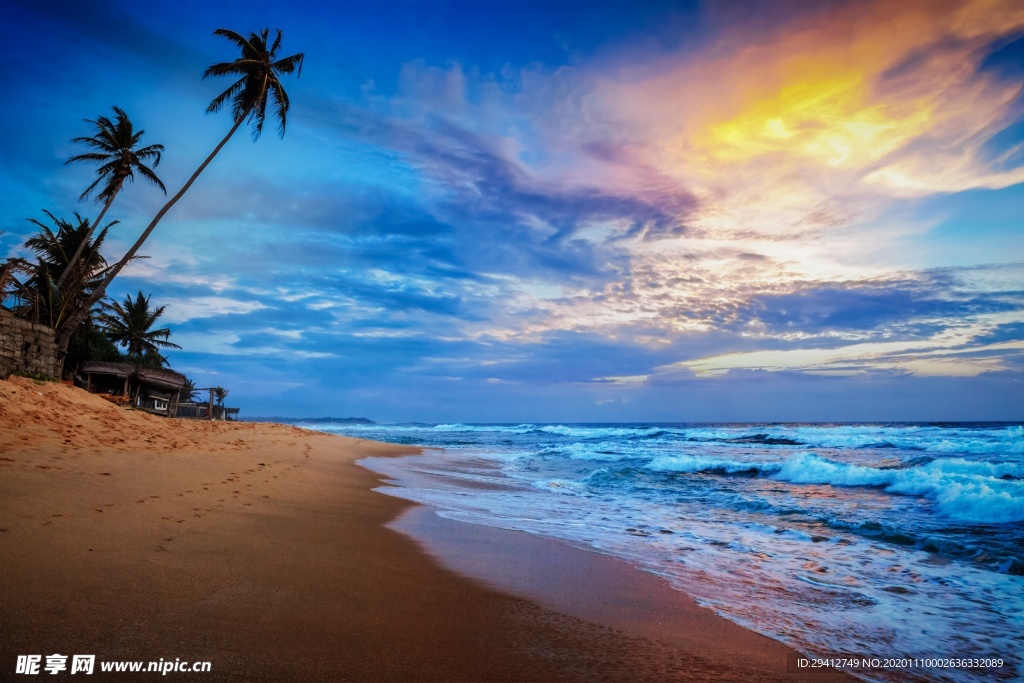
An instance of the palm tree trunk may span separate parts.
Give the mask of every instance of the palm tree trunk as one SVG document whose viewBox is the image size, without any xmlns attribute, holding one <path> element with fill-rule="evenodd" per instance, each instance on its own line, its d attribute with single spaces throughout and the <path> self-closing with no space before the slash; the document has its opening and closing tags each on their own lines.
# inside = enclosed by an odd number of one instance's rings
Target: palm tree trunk
<svg viewBox="0 0 1024 683">
<path fill-rule="evenodd" d="M 92 306 L 104 296 L 106 288 L 121 270 L 135 255 L 163 217 L 181 198 L 234 134 L 249 114 L 251 108 L 244 111 L 227 134 L 177 193 L 164 205 L 127 253 L 112 267 L 100 285 L 96 287 L 92 294 L 83 306 L 71 316 L 63 330 L 59 333 L 56 345 L 58 357 L 66 355 L 67 348 L 75 330 L 86 317 Z"/>
<path fill-rule="evenodd" d="M 116 193 L 106 201 L 99 215 L 91 225 L 84 238 L 79 245 L 74 255 L 69 261 L 67 266 L 59 278 L 56 287 L 60 289 L 68 275 L 79 260 L 86 245 L 116 196 Z"/>
</svg>

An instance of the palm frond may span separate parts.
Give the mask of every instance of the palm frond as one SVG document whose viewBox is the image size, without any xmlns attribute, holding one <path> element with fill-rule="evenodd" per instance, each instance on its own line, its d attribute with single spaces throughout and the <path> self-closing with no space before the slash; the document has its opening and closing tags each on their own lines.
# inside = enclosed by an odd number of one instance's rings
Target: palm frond
<svg viewBox="0 0 1024 683">
<path fill-rule="evenodd" d="M 244 59 L 239 59 L 232 62 L 228 62 L 212 65 L 206 69 L 203 75 L 203 79 L 212 76 L 235 75 L 245 76 L 251 72 L 254 66 L 259 66 L 258 60 Z"/>
<path fill-rule="evenodd" d="M 211 76 L 243 76 L 213 100 L 207 108 L 208 113 L 218 112 L 230 99 L 233 119 L 238 122 L 247 116 L 253 140 L 260 138 L 265 123 L 268 100 L 273 99 L 272 117 L 278 121 L 278 132 L 282 137 L 286 128 L 289 105 L 288 97 L 278 79 L 279 74 L 301 73 L 304 57 L 302 53 L 276 61 L 276 56 L 281 47 L 284 33 L 276 28 L 271 44 L 271 29 L 265 28 L 250 34 L 247 40 L 238 33 L 225 29 L 218 29 L 214 33 L 230 40 L 241 49 L 241 56 L 233 62 L 223 62 L 210 66 L 204 74 L 204 78 Z"/>
<path fill-rule="evenodd" d="M 158 186 L 166 196 L 167 193 L 166 188 L 162 182 L 151 169 L 141 164 L 140 163 L 137 167 L 140 174 L 148 180 Z"/>
<path fill-rule="evenodd" d="M 205 111 L 208 113 L 215 113 L 220 110 L 226 101 L 230 98 L 234 98 L 240 90 L 244 88 L 245 84 L 244 78 L 237 81 L 213 100 Z"/>
<path fill-rule="evenodd" d="M 301 77 L 301 71 L 304 60 L 304 53 L 299 53 L 294 55 L 284 58 L 273 63 L 272 68 L 279 73 L 284 74 L 291 74 L 297 69 L 297 77 Z"/>
<path fill-rule="evenodd" d="M 290 105 L 287 94 L 277 79 L 273 80 L 270 86 L 271 95 L 274 103 L 274 111 L 275 117 L 278 121 L 278 130 L 279 136 L 283 138 L 286 126 L 287 114 Z"/>
<path fill-rule="evenodd" d="M 136 158 L 140 160 L 146 160 L 153 159 L 152 165 L 155 167 L 158 166 L 161 160 L 164 147 L 162 144 L 153 144 L 138 150 L 135 153 Z"/>
<path fill-rule="evenodd" d="M 241 35 L 229 29 L 220 28 L 214 31 L 214 35 L 218 35 L 224 37 L 233 42 L 245 53 L 246 49 L 253 53 L 257 52 L 250 43 L 250 42 Z"/>
<path fill-rule="evenodd" d="M 113 106 L 115 117 L 113 121 L 104 115 L 87 121 L 97 129 L 93 137 L 75 137 L 72 142 L 84 145 L 98 151 L 73 156 L 64 163 L 89 162 L 98 164 L 97 179 L 80 195 L 80 200 L 87 198 L 101 183 L 105 182 L 102 191 L 95 197 L 98 203 L 110 203 L 121 190 L 125 181 L 134 179 L 134 170 L 142 165 L 141 159 L 155 159 L 154 166 L 158 165 L 163 149 L 163 145 L 150 145 L 141 149 L 136 149 L 145 130 L 136 130 L 128 114 L 121 107 Z M 149 168 L 144 171 L 139 172 L 157 184 L 166 194 L 166 190 Z"/>
</svg>

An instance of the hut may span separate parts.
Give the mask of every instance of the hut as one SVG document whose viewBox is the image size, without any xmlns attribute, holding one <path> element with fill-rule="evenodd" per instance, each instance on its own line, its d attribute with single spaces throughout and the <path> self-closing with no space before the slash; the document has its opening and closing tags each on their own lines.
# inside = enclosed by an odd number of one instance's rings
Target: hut
<svg viewBox="0 0 1024 683">
<path fill-rule="evenodd" d="M 128 363 L 104 362 L 95 361 L 84 363 L 80 369 L 80 373 L 85 379 L 85 389 L 91 393 L 97 394 L 119 405 L 133 405 L 148 412 L 172 417 L 176 414 L 182 391 L 187 381 L 185 376 L 172 370 L 161 368 L 141 367 Z"/>
</svg>

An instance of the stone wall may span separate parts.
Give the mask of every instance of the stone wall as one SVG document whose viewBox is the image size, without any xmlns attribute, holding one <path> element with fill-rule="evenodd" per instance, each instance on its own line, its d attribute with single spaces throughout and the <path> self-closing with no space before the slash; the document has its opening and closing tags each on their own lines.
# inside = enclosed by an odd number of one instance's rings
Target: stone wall
<svg viewBox="0 0 1024 683">
<path fill-rule="evenodd" d="M 44 325 L 36 324 L 17 318 L 5 310 L 0 310 L 0 378 L 4 378 L 13 373 L 38 373 L 49 376 L 60 376 L 60 366 L 56 361 L 53 329 Z"/>
</svg>

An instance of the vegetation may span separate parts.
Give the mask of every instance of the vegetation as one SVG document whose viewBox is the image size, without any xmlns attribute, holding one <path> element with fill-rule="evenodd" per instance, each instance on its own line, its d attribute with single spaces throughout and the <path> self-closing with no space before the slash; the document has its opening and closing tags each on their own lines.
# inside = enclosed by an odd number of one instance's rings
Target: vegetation
<svg viewBox="0 0 1024 683">
<path fill-rule="evenodd" d="M 190 379 L 186 379 L 185 384 L 182 388 L 181 393 L 181 400 L 185 402 L 196 402 L 198 393 L 194 380 Z"/>
<path fill-rule="evenodd" d="M 88 162 L 99 164 L 96 180 L 82 194 L 79 199 L 84 199 L 105 180 L 103 187 L 96 197 L 96 202 L 102 202 L 103 207 L 93 225 L 99 224 L 126 181 L 133 181 L 136 171 L 144 178 L 156 185 L 166 194 L 166 188 L 153 171 L 142 162 L 152 159 L 154 168 L 159 165 L 164 147 L 160 144 L 137 148 L 144 130 L 135 131 L 129 116 L 121 108 L 114 106 L 116 123 L 103 116 L 85 122 L 95 125 L 96 133 L 93 137 L 73 137 L 72 142 L 88 146 L 95 151 L 70 157 L 65 163 Z M 57 282 L 58 288 L 62 285 L 81 255 L 81 247 L 71 259 L 68 267 Z M 86 243 L 91 234 L 91 229 L 82 245 Z"/>
<path fill-rule="evenodd" d="M 19 373 L 19 376 L 31 379 L 37 384 L 41 385 L 47 382 L 59 382 L 60 378 L 36 372 L 32 373 L 24 372 L 26 373 Z"/>
<path fill-rule="evenodd" d="M 108 269 L 100 250 L 111 224 L 103 228 L 93 240 L 88 239 L 93 230 L 88 220 L 75 213 L 74 223 L 56 217 L 48 211 L 44 211 L 53 223 L 56 231 L 36 219 L 28 219 L 41 230 L 26 240 L 24 246 L 35 254 L 34 263 L 20 258 L 8 262 L 11 272 L 5 294 L 10 294 L 14 302 L 11 310 L 18 316 L 53 328 L 56 334 L 64 333 L 70 326 L 87 325 L 88 315 L 76 316 L 77 311 L 83 307 L 101 281 Z M 62 287 L 55 283 L 64 272 L 71 272 Z M 71 256 L 76 252 L 80 256 L 77 264 L 71 265 Z M 20 274 L 25 278 L 19 281 L 14 274 Z M 78 329 L 71 329 L 68 338 Z"/>
<path fill-rule="evenodd" d="M 160 162 L 165 148 L 159 144 L 142 145 L 143 130 L 137 129 L 126 112 L 115 105 L 113 118 L 102 116 L 85 121 L 93 127 L 92 135 L 71 139 L 89 150 L 71 157 L 65 163 L 95 163 L 97 177 L 78 199 L 83 200 L 94 194 L 102 208 L 93 222 L 76 213 L 73 220 L 66 220 L 44 210 L 53 228 L 35 219 L 28 219 L 41 230 L 24 243 L 34 258 L 13 257 L 0 264 L 0 304 L 19 317 L 54 328 L 58 356 L 62 361 L 65 374 L 86 360 L 127 361 L 136 365 L 160 367 L 168 363 L 161 350 L 180 347 L 169 341 L 169 328 L 154 329 L 166 306 L 151 307 L 150 298 L 141 292 L 120 302 L 104 299 L 107 287 L 133 258 L 164 216 L 184 195 L 244 122 L 250 124 L 253 142 L 259 139 L 268 116 L 276 122 L 279 135 L 284 136 L 290 103 L 280 78 L 289 74 L 301 75 L 304 53 L 281 57 L 282 32 L 267 29 L 244 36 L 228 29 L 217 29 L 214 33 L 235 45 L 240 55 L 232 61 L 214 64 L 205 70 L 203 78 L 228 76 L 235 81 L 209 103 L 206 113 L 215 113 L 229 105 L 233 122 L 232 127 L 175 195 L 160 209 L 129 250 L 111 266 L 99 252 L 115 220 L 103 225 L 103 220 L 126 183 L 140 176 L 167 194 L 167 189 L 153 170 Z M 194 399 L 198 390 L 190 379 L 184 389 L 188 400 Z M 220 387 L 214 388 L 218 403 L 222 406 L 229 390 Z"/>
<path fill-rule="evenodd" d="M 167 364 L 167 360 L 160 354 L 160 350 L 169 348 L 180 349 L 178 345 L 168 341 L 171 334 L 170 328 L 152 329 L 165 310 L 166 305 L 154 309 L 150 307 L 150 298 L 139 291 L 134 301 L 129 295 L 122 303 L 115 302 L 103 303 L 99 321 L 103 330 L 114 344 L 126 348 L 128 359 L 136 364 L 161 366 Z"/>
<path fill-rule="evenodd" d="M 203 77 L 218 76 L 238 76 L 237 80 L 213 100 L 207 108 L 209 114 L 220 110 L 226 102 L 231 101 L 234 124 L 227 134 L 175 195 L 163 206 L 127 253 L 110 270 L 85 307 L 90 307 L 103 296 L 107 286 L 136 254 L 163 217 L 182 197 L 246 119 L 251 123 L 253 141 L 257 140 L 262 132 L 268 103 L 273 102 L 272 116 L 277 119 L 279 136 L 284 136 L 287 113 L 290 107 L 289 99 L 280 81 L 280 76 L 293 73 L 300 76 L 305 54 L 301 53 L 278 59 L 277 55 L 281 45 L 282 33 L 279 29 L 272 44 L 268 45 L 269 29 L 265 29 L 260 33 L 251 33 L 248 39 L 229 29 L 217 29 L 214 33 L 229 40 L 240 49 L 241 55 L 233 61 L 216 64 L 207 69 Z M 58 349 L 66 345 L 63 337 L 57 336 Z M 83 319 L 87 312 L 79 311 Z"/>
</svg>

